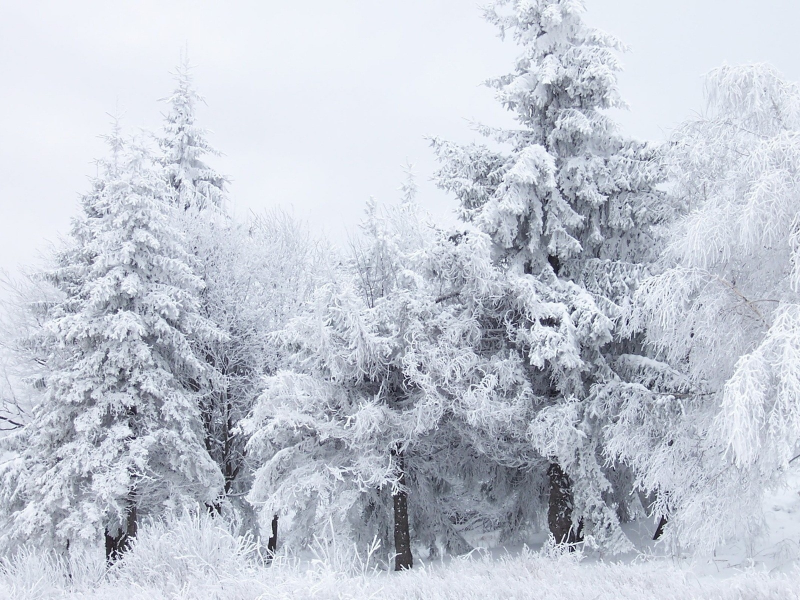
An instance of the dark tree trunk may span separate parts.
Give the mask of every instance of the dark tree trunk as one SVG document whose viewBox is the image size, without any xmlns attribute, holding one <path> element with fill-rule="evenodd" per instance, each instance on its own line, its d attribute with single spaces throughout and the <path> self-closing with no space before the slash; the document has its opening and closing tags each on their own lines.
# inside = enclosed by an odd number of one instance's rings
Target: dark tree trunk
<svg viewBox="0 0 800 600">
<path fill-rule="evenodd" d="M 208 407 L 202 410 L 206 432 L 205 439 L 206 448 L 212 458 L 220 464 L 224 478 L 223 496 L 211 504 L 206 504 L 209 513 L 213 515 L 222 515 L 222 500 L 228 497 L 232 491 L 235 480 L 241 468 L 241 458 L 236 456 L 236 436 L 233 432 L 235 427 L 231 397 L 230 391 L 225 391 L 225 409 L 223 427 L 221 434 L 222 441 L 221 446 L 216 439 L 213 428 L 212 408 Z M 208 356 L 206 360 L 212 360 Z"/>
<path fill-rule="evenodd" d="M 407 570 L 413 568 L 413 558 L 411 550 L 407 498 L 405 487 L 406 480 L 405 475 L 404 456 L 401 451 L 397 450 L 393 452 L 396 458 L 396 464 L 399 474 L 399 490 L 393 494 L 394 522 L 395 564 L 395 571 Z"/>
<path fill-rule="evenodd" d="M 572 521 L 573 499 L 570 479 L 557 463 L 551 463 L 548 472 L 550 484 L 548 515 L 548 526 L 557 543 L 573 544 L 582 540 L 581 527 L 575 528 Z"/>
<path fill-rule="evenodd" d="M 647 514 L 652 515 L 654 511 L 654 507 L 656 499 L 656 494 L 652 492 L 646 495 L 642 491 L 638 491 L 639 499 Z M 652 539 L 654 541 L 659 540 L 662 536 L 668 520 L 666 516 L 662 515 L 659 520 L 658 524 Z"/>
<path fill-rule="evenodd" d="M 561 267 L 560 261 L 558 257 L 553 255 L 548 255 L 547 260 L 556 275 L 558 276 L 560 271 L 560 265 Z"/>
<path fill-rule="evenodd" d="M 124 526 L 112 533 L 106 530 L 105 535 L 105 540 L 106 560 L 109 565 L 117 561 L 130 546 L 131 541 L 135 538 L 138 526 L 137 519 L 137 512 L 135 504 L 131 502 L 128 509 Z"/>
<path fill-rule="evenodd" d="M 661 516 L 656 530 L 652 539 L 655 541 L 660 539 L 663 534 L 664 528 L 667 523 L 667 519 L 665 516 Z"/>
<path fill-rule="evenodd" d="M 277 514 L 273 516 L 271 524 L 271 531 L 272 533 L 268 540 L 267 549 L 268 553 L 272 558 L 275 554 L 277 549 L 278 522 L 278 516 Z"/>
</svg>

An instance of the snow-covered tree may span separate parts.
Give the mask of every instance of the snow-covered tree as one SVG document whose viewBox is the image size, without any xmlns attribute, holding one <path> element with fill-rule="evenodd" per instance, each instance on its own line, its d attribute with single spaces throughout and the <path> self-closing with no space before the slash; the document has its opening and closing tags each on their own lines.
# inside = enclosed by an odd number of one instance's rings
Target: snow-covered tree
<svg viewBox="0 0 800 600">
<path fill-rule="evenodd" d="M 212 338 L 220 334 L 199 314 L 197 297 L 202 285 L 190 266 L 191 258 L 182 247 L 180 233 L 170 225 L 169 192 L 156 162 L 143 147 L 123 142 L 116 124 L 109 141 L 112 158 L 101 163 L 91 191 L 81 198 L 81 215 L 74 221 L 69 245 L 57 255 L 54 268 L 42 275 L 60 292 L 60 298 L 46 309 L 44 321 L 33 342 L 40 352 L 49 348 L 43 370 L 43 396 L 27 426 L 6 440 L 17 456 L 2 469 L 3 506 L 8 519 L 2 536 L 6 543 L 38 541 L 57 546 L 97 543 L 105 533 L 108 558 L 123 550 L 142 516 L 157 515 L 187 503 L 214 502 L 224 482 L 218 468 L 203 446 L 203 426 L 195 397 L 182 382 L 199 376 L 205 367 L 192 351 L 187 338 L 200 332 Z"/>
<path fill-rule="evenodd" d="M 40 331 L 47 317 L 48 309 L 55 304 L 60 297 L 59 292 L 48 282 L 32 273 L 25 271 L 15 278 L 5 274 L 0 275 L 0 432 L 21 428 L 30 421 L 32 408 L 40 401 L 46 357 L 53 349 L 38 346 L 36 332 Z"/>
<path fill-rule="evenodd" d="M 290 322 L 281 335 L 285 347 L 290 351 L 289 370 L 283 370 L 268 380 L 266 391 L 257 405 L 251 426 L 254 433 L 249 449 L 266 463 L 258 470 L 250 501 L 263 505 L 262 514 L 282 513 L 290 518 L 294 538 L 306 541 L 329 521 L 356 538 L 364 525 L 375 524 L 374 531 L 388 541 L 386 517 L 389 501 L 393 501 L 396 568 L 405 569 L 412 567 L 407 500 L 407 455 L 409 418 L 414 413 L 415 399 L 405 385 L 402 338 L 408 307 L 393 302 L 400 299 L 396 278 L 402 277 L 398 261 L 405 252 L 387 252 L 380 245 L 401 243 L 407 246 L 418 241 L 399 235 L 387 241 L 372 203 L 365 233 L 374 247 L 354 252 L 355 267 L 338 281 L 319 288 L 309 310 Z M 426 430 L 431 425 L 427 418 L 417 425 Z"/>
<path fill-rule="evenodd" d="M 174 201 L 178 207 L 186 209 L 225 209 L 225 192 L 226 178 L 215 171 L 204 162 L 204 155 L 220 155 L 207 140 L 207 131 L 196 125 L 196 106 L 204 101 L 194 88 L 188 57 L 184 55 L 175 73 L 176 88 L 170 97 L 165 99 L 169 106 L 161 134 L 158 140 L 162 154 L 160 160 L 164 168 L 164 174 L 174 192 Z"/>
<path fill-rule="evenodd" d="M 653 226 L 672 216 L 654 187 L 661 177 L 655 147 L 624 138 L 605 110 L 624 107 L 617 90 L 619 42 L 611 36 L 586 26 L 582 21 L 583 3 L 579 0 L 501 0 L 486 11 L 487 18 L 504 34 L 509 31 L 523 50 L 512 73 L 490 81 L 500 102 L 512 112 L 520 127 L 508 130 L 479 127 L 479 131 L 495 141 L 495 148 L 475 144 L 463 146 L 436 139 L 432 142 L 442 165 L 437 175 L 438 185 L 459 197 L 461 216 L 492 236 L 495 262 L 506 271 L 508 291 L 526 296 L 520 300 L 530 311 L 509 314 L 506 342 L 528 362 L 530 384 L 541 401 L 527 433 L 534 448 L 550 461 L 549 526 L 557 541 L 575 540 L 580 527 L 598 543 L 617 550 L 629 546 L 618 525 L 627 510 L 618 486 L 627 484 L 614 465 L 608 467 L 603 456 L 603 427 L 612 416 L 597 412 L 599 404 L 591 401 L 593 385 L 617 379 L 610 357 L 623 350 L 617 327 L 636 285 L 656 253 L 657 241 Z"/>
<path fill-rule="evenodd" d="M 628 387 L 614 450 L 636 467 L 643 487 L 660 493 L 659 512 L 669 516 L 668 529 L 682 541 L 708 549 L 728 538 L 752 536 L 762 521 L 761 497 L 766 489 L 780 485 L 791 459 L 800 453 L 800 310 L 798 295 L 800 277 L 800 89 L 766 65 L 717 68 L 708 77 L 706 111 L 677 130 L 668 155 L 673 194 L 690 212 L 673 226 L 661 273 L 646 280 L 637 293 L 630 328 L 643 331 L 659 362 L 626 359 L 637 376 Z"/>
<path fill-rule="evenodd" d="M 483 436 L 497 421 L 509 419 L 508 411 L 482 401 L 489 396 L 478 390 L 467 391 L 479 364 L 474 348 L 480 330 L 470 312 L 476 306 L 462 304 L 458 298 L 489 298 L 495 270 L 490 261 L 488 238 L 481 233 L 449 235 L 432 227 L 413 200 L 412 186 L 405 186 L 406 201 L 399 207 L 381 212 L 372 204 L 347 270 L 335 282 L 320 288 L 306 312 L 294 319 L 280 335 L 289 357 L 288 367 L 269 379 L 249 426 L 254 432 L 248 449 L 264 463 L 257 472 L 250 500 L 262 507 L 262 514 L 284 513 L 288 540 L 304 543 L 333 523 L 338 530 L 364 542 L 376 535 L 387 544 L 393 537 L 398 570 L 412 567 L 411 543 L 429 553 L 441 546 L 456 553 L 469 549 L 458 528 L 492 516 L 485 509 L 494 499 L 495 521 L 508 521 L 506 512 L 497 518 L 507 498 L 497 498 L 508 487 L 490 485 L 487 481 L 500 481 L 499 470 L 508 476 L 517 464 L 504 468 L 486 458 L 493 448 L 503 447 L 509 463 L 524 460 L 500 441 L 501 427 Z M 484 452 L 474 451 L 478 439 Z"/>
<path fill-rule="evenodd" d="M 283 353 L 273 334 L 287 323 L 313 295 L 314 287 L 326 267 L 322 244 L 313 238 L 302 223 L 280 211 L 267 212 L 244 223 L 221 217 L 217 211 L 182 210 L 178 221 L 196 258 L 197 270 L 205 284 L 199 298 L 201 314 L 226 335 L 220 338 L 198 337 L 191 342 L 196 352 L 208 365 L 203 377 L 195 382 L 204 423 L 206 447 L 226 477 L 223 493 L 216 505 L 221 510 L 230 503 L 238 513 L 250 514 L 250 505 L 242 500 L 252 482 L 252 471 L 245 452 L 247 438 L 239 425 L 252 409 L 255 400 L 262 390 L 262 377 L 275 373 L 283 361 Z"/>
</svg>

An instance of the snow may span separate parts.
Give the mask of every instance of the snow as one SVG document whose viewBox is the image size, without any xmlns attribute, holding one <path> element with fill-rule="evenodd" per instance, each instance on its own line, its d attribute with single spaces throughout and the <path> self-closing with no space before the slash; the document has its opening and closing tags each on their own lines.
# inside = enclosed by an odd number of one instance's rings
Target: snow
<svg viewBox="0 0 800 600">
<path fill-rule="evenodd" d="M 770 494 L 765 501 L 768 534 L 749 550 L 741 545 L 721 549 L 714 557 L 703 560 L 649 540 L 656 525 L 646 519 L 624 526 L 627 535 L 636 543 L 639 551 L 617 557 L 564 551 L 543 542 L 542 533 L 529 538 L 530 546 L 483 548 L 462 556 L 428 561 L 418 557 L 413 570 L 397 573 L 384 570 L 391 561 L 384 548 L 373 545 L 359 550 L 331 533 L 315 539 L 309 550 L 297 555 L 279 554 L 273 562 L 265 561 L 263 550 L 248 537 L 236 534 L 236 524 L 209 516 L 204 510 L 142 527 L 132 549 L 119 564 L 106 571 L 102 556 L 82 554 L 61 562 L 38 550 L 28 550 L 0 563 L 0 598 L 19 600 L 69 599 L 94 600 L 154 600 L 180 598 L 196 600 L 341 599 L 394 599 L 423 598 L 427 600 L 516 599 L 558 600 L 653 599 L 800 599 L 800 466 L 793 468 L 787 487 Z M 493 544 L 495 535 L 464 535 L 476 546 Z"/>
<path fill-rule="evenodd" d="M 581 561 L 577 555 L 541 552 L 524 549 L 515 553 L 473 553 L 465 557 L 429 563 L 420 560 L 412 571 L 393 573 L 373 570 L 342 549 L 329 550 L 321 545 L 307 560 L 279 558 L 274 565 L 244 564 L 227 572 L 221 551 L 236 550 L 222 543 L 214 556 L 206 555 L 209 539 L 201 540 L 191 547 L 171 546 L 171 555 L 150 551 L 150 561 L 142 563 L 134 548 L 134 561 L 103 574 L 101 569 L 83 568 L 69 580 L 63 567 L 32 553 L 12 563 L 6 563 L 0 573 L 0 597 L 27 600 L 51 598 L 95 600 L 119 600 L 175 598 L 232 600 L 259 599 L 393 599 L 424 598 L 428 600 L 513 599 L 534 598 L 544 600 L 665 599 L 800 599 L 800 570 L 795 562 L 769 572 L 757 564 L 698 569 L 665 558 L 623 562 Z M 190 541 L 172 538 L 172 542 Z"/>
<path fill-rule="evenodd" d="M 800 379 L 800 89 L 767 65 L 724 66 L 709 75 L 707 111 L 681 126 L 668 144 L 643 143 L 623 136 L 606 111 L 624 106 L 617 89 L 619 41 L 583 23 L 583 0 L 495 0 L 485 17 L 518 43 L 521 53 L 511 73 L 489 81 L 501 103 L 516 116 L 517 129 L 477 128 L 497 149 L 432 140 L 442 164 L 435 180 L 459 199 L 462 224 L 445 230 L 424 210 L 410 166 L 397 206 L 368 201 L 365 220 L 349 251 L 331 252 L 280 211 L 239 222 L 227 213 L 229 180 L 204 162 L 218 155 L 194 119 L 198 96 L 184 59 L 161 134 L 128 141 L 117 122 L 68 240 L 52 253 L 46 270 L 26 278 L 0 320 L 0 429 L 14 429 L 0 444 L 0 598 L 764 598 L 798 597 L 800 590 Z M 258 522 L 278 528 L 278 555 L 269 554 L 257 536 Z M 665 527 L 661 541 L 652 541 L 657 520 Z"/>
</svg>

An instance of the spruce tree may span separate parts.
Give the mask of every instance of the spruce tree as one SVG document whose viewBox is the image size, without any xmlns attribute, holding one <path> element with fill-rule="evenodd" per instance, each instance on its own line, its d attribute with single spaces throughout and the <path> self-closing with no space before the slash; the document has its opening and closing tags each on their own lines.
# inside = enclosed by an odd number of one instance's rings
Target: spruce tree
<svg viewBox="0 0 800 600">
<path fill-rule="evenodd" d="M 213 502 L 222 487 L 221 473 L 203 446 L 203 430 L 196 399 L 183 383 L 205 369 L 193 352 L 187 339 L 201 331 L 212 337 L 216 332 L 199 314 L 197 297 L 203 284 L 190 268 L 191 260 L 182 247 L 180 234 L 170 224 L 169 192 L 157 164 L 144 148 L 124 142 L 116 125 L 109 140 L 111 159 L 100 162 L 91 192 L 81 198 L 81 214 L 74 222 L 69 246 L 58 254 L 55 267 L 43 275 L 62 295 L 49 309 L 36 343 L 40 349 L 49 347 L 43 376 L 44 394 L 30 424 L 10 441 L 20 456 L 3 471 L 4 493 L 10 523 L 5 542 L 37 540 L 57 546 L 95 543 L 105 534 L 107 558 L 112 561 L 126 547 L 140 519 L 197 502 Z"/>
<path fill-rule="evenodd" d="M 265 521 L 276 511 L 286 516 L 287 542 L 305 544 L 332 528 L 364 544 L 376 537 L 396 549 L 395 569 L 409 569 L 413 564 L 412 541 L 432 553 L 443 550 L 460 553 L 471 549 L 458 530 L 464 523 L 491 519 L 484 510 L 489 504 L 479 491 L 492 469 L 485 457 L 472 451 L 477 439 L 487 448 L 496 445 L 498 428 L 485 435 L 495 421 L 509 418 L 479 391 L 465 394 L 466 383 L 481 366 L 474 352 L 475 321 L 458 298 L 491 297 L 493 271 L 485 235 L 449 234 L 433 227 L 413 200 L 413 185 L 402 188 L 407 201 L 392 210 L 381 211 L 371 203 L 361 236 L 347 265 L 334 282 L 319 288 L 309 308 L 290 322 L 280 335 L 288 359 L 287 368 L 270 377 L 248 425 L 253 434 L 247 451 L 261 461 L 249 499 L 261 507 Z"/>
<path fill-rule="evenodd" d="M 615 488 L 626 483 L 613 468 L 606 468 L 603 453 L 603 423 L 609 416 L 598 410 L 593 391 L 619 376 L 613 371 L 614 355 L 630 350 L 620 338 L 617 327 L 635 287 L 658 247 L 651 227 L 671 216 L 654 187 L 660 176 L 655 147 L 624 138 L 605 111 L 624 106 L 617 91 L 619 41 L 583 24 L 583 3 L 578 0 L 500 0 L 485 12 L 504 36 L 509 31 L 523 50 L 512 73 L 489 81 L 501 103 L 512 112 L 520 127 L 508 130 L 479 127 L 480 132 L 494 140 L 495 148 L 475 144 L 463 146 L 436 139 L 432 141 L 442 166 L 437 175 L 438 185 L 459 197 L 461 216 L 492 236 L 495 261 L 506 273 L 509 292 L 527 295 L 526 303 L 539 305 L 540 316 L 510 313 L 505 343 L 523 355 L 530 366 L 528 378 L 536 394 L 542 399 L 526 433 L 534 448 L 549 461 L 549 528 L 557 541 L 576 541 L 582 528 L 596 542 L 619 550 L 629 546 L 618 525 L 627 508 L 614 500 L 625 498 Z"/>
<path fill-rule="evenodd" d="M 174 201 L 176 206 L 186 209 L 225 209 L 225 189 L 226 179 L 205 163 L 204 156 L 209 155 L 215 156 L 220 154 L 207 140 L 207 131 L 196 125 L 196 106 L 204 100 L 195 89 L 188 58 L 185 54 L 175 72 L 176 87 L 172 94 L 164 100 L 169 106 L 159 140 L 161 151 L 160 161 L 164 168 L 164 174 L 174 192 Z"/>
</svg>

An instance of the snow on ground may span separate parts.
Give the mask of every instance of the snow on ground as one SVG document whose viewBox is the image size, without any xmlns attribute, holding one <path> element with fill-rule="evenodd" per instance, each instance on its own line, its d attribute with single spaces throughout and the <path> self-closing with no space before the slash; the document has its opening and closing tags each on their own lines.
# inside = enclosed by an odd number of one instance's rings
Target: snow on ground
<svg viewBox="0 0 800 600">
<path fill-rule="evenodd" d="M 177 598 L 196 599 L 334 599 L 404 599 L 415 598 L 432 600 L 509 599 L 527 598 L 576 600 L 629 599 L 633 600 L 698 598 L 711 599 L 800 599 L 800 571 L 772 574 L 755 571 L 743 571 L 724 578 L 694 574 L 691 570 L 675 567 L 667 561 L 652 561 L 642 564 L 581 564 L 571 557 L 545 558 L 529 552 L 503 558 L 475 557 L 455 560 L 443 565 L 425 566 L 403 573 L 350 574 L 334 571 L 322 563 L 299 569 L 288 565 L 231 574 L 216 572 L 212 565 L 196 565 L 182 573 L 151 572 L 137 573 L 112 573 L 102 582 L 76 581 L 71 590 L 43 576 L 36 578 L 34 574 L 26 581 L 8 576 L 0 586 L 0 593 L 18 600 L 56 598 L 111 600 Z"/>
<path fill-rule="evenodd" d="M 356 600 L 381 599 L 470 600 L 474 599 L 601 600 L 673 600 L 682 599 L 781 600 L 800 599 L 800 469 L 796 468 L 786 489 L 775 491 L 765 502 L 769 535 L 749 549 L 739 545 L 724 549 L 708 560 L 693 559 L 644 540 L 651 534 L 652 524 L 643 522 L 629 529 L 640 541 L 643 552 L 614 560 L 596 555 L 562 554 L 550 548 L 479 551 L 467 556 L 429 563 L 419 559 L 411 572 L 397 573 L 376 570 L 368 552 L 358 552 L 342 543 L 319 543 L 305 559 L 281 557 L 271 566 L 263 561 L 256 545 L 233 534 L 230 528 L 203 514 L 143 527 L 136 545 L 123 562 L 106 573 L 101 556 L 75 558 L 67 565 L 32 550 L 0 565 L 0 598 L 18 600 L 62 599 L 87 600 L 136 600 L 185 599 L 189 600 L 350 599 Z M 372 560 L 384 553 L 379 549 L 373 549 Z"/>
</svg>

